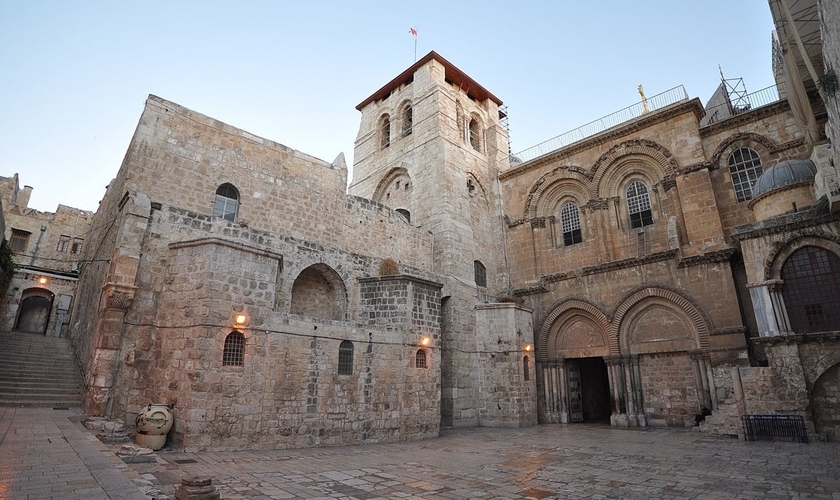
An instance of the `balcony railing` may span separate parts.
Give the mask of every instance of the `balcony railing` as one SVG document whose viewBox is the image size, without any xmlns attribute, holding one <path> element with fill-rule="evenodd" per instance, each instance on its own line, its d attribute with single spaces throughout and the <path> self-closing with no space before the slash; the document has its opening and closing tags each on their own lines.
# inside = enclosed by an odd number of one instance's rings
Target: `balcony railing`
<svg viewBox="0 0 840 500">
<path fill-rule="evenodd" d="M 644 114 L 646 103 L 648 112 L 656 110 L 677 102 L 687 100 L 688 96 L 683 86 L 680 85 L 615 112 L 571 130 L 537 145 L 515 154 L 511 158 L 511 166 L 528 161 L 597 134 L 603 131 L 640 116 Z"/>
<path fill-rule="evenodd" d="M 776 85 L 773 85 L 755 92 L 737 97 L 730 95 L 727 102 L 706 109 L 706 116 L 702 121 L 701 126 L 709 125 L 726 119 L 776 102 L 780 100 L 780 92 Z"/>
</svg>

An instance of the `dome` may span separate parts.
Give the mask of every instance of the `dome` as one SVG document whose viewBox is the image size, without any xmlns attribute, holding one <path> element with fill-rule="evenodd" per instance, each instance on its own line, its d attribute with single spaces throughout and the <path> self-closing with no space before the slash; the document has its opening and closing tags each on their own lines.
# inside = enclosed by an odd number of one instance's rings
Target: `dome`
<svg viewBox="0 0 840 500">
<path fill-rule="evenodd" d="M 765 170 L 752 187 L 753 200 L 764 195 L 785 187 L 804 182 L 813 182 L 817 171 L 815 164 L 809 159 L 794 159 L 780 162 Z"/>
</svg>

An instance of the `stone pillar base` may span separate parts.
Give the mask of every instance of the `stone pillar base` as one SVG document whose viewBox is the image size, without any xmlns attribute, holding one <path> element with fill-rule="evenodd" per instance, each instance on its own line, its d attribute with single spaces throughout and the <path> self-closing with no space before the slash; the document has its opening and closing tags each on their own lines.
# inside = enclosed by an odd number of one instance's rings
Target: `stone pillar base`
<svg viewBox="0 0 840 500">
<path fill-rule="evenodd" d="M 175 496 L 176 500 L 220 500 L 220 494 L 212 484 L 212 479 L 208 476 L 190 476 L 182 479 L 181 483 L 175 491 Z"/>
</svg>

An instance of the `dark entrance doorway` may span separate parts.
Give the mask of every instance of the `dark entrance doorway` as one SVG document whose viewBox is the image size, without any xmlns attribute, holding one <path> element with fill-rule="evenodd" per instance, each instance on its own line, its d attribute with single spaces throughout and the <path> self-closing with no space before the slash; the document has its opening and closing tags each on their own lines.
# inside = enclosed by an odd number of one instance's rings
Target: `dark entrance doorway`
<svg viewBox="0 0 840 500">
<path fill-rule="evenodd" d="M 597 422 L 608 421 L 611 413 L 609 382 L 606 364 L 600 356 L 592 358 L 585 358 L 571 359 L 566 361 L 569 370 L 570 418 L 571 422 Z"/>
<path fill-rule="evenodd" d="M 23 292 L 19 308 L 16 326 L 16 330 L 23 332 L 44 334 L 47 329 L 54 296 L 50 291 L 39 289 L 31 289 Z"/>
</svg>

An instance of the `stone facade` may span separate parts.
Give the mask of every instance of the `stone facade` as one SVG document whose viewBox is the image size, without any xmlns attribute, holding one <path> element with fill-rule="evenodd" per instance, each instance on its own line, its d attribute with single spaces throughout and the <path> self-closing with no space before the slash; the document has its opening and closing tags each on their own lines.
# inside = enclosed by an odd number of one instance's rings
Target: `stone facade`
<svg viewBox="0 0 840 500">
<path fill-rule="evenodd" d="M 5 223 L 4 237 L 12 246 L 16 268 L 3 301 L 4 306 L 0 311 L 0 330 L 7 331 L 14 329 L 59 337 L 69 335 L 70 314 L 76 294 L 76 290 L 83 253 L 93 217 L 93 213 L 59 205 L 55 213 L 37 211 L 28 207 L 32 188 L 28 186 L 20 188 L 18 175 L 10 177 L 0 177 L 0 192 Z"/>
<path fill-rule="evenodd" d="M 741 435 L 741 415 L 775 413 L 803 415 L 811 435 L 837 440 L 838 344 L 836 330 L 804 327 L 799 318 L 824 304 L 784 305 L 797 280 L 782 278 L 786 264 L 808 252 L 840 260 L 840 223 L 807 182 L 762 193 L 759 210 L 751 200 L 754 180 L 782 160 L 807 160 L 826 138 L 814 136 L 786 99 L 709 121 L 699 99 L 684 98 L 525 162 L 510 157 L 501 100 L 433 51 L 361 102 L 351 183 L 342 154 L 330 163 L 228 125 L 150 95 L 122 165 L 94 216 L 60 206 L 56 214 L 15 219 L 15 202 L 29 193 L 2 183 L 7 226 L 35 233 L 38 219 L 45 221 L 44 248 L 60 246 L 53 235 L 86 234 L 82 266 L 64 270 L 75 297 L 70 335 L 86 373 L 86 412 L 130 421 L 150 403 L 168 404 L 176 418 L 169 442 L 182 449 L 266 449 L 419 439 L 437 436 L 441 427 L 534 425 L 538 423 L 603 422 L 615 426 L 692 425 L 701 407 L 712 409 L 705 431 Z M 820 294 L 827 307 L 840 302 L 840 293 L 827 284 Z M 822 109 L 821 94 L 812 91 L 813 109 Z M 13 312 L 5 312 L 5 327 L 12 328 Z M 829 105 L 827 130 L 836 122 Z M 822 114 L 811 120 L 824 127 Z"/>
</svg>

